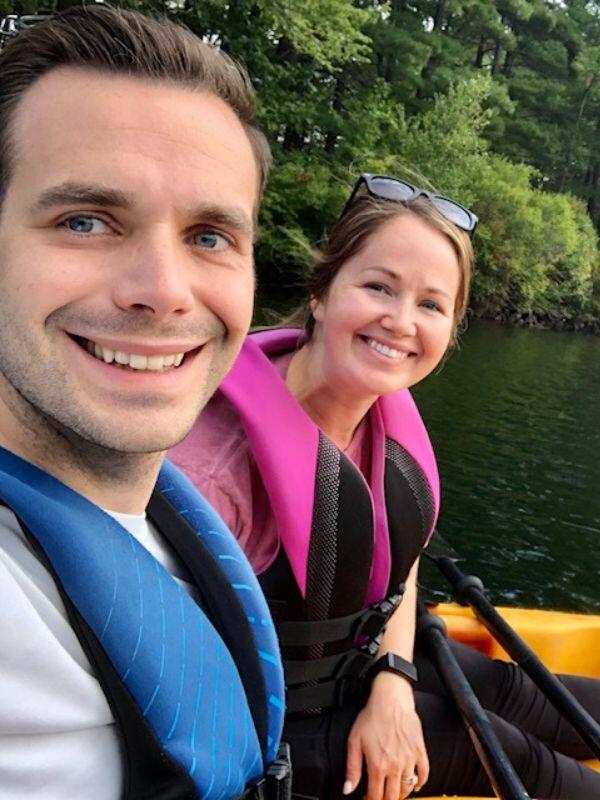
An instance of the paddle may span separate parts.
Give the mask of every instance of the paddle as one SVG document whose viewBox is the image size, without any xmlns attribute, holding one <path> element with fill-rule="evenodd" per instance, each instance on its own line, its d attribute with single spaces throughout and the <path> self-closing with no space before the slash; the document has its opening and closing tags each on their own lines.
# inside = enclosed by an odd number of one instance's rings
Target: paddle
<svg viewBox="0 0 600 800">
<path fill-rule="evenodd" d="M 562 715 L 568 720 L 597 757 L 600 757 L 600 726 L 596 721 L 551 671 L 547 669 L 536 654 L 506 622 L 486 597 L 482 581 L 475 576 L 467 575 L 457 566 L 455 556 L 438 555 L 427 548 L 424 552 L 425 556 L 434 562 L 453 588 L 454 598 L 459 604 L 470 606 L 479 620 L 491 633 L 516 663 L 525 671 Z M 436 534 L 438 547 L 443 541 L 440 536 Z"/>
<path fill-rule="evenodd" d="M 423 601 L 418 600 L 417 630 L 421 644 L 434 665 L 458 708 L 477 753 L 495 792 L 503 800 L 531 800 L 505 753 L 488 717 L 473 691 L 448 644 L 446 626 L 442 619 L 429 613 Z"/>
</svg>

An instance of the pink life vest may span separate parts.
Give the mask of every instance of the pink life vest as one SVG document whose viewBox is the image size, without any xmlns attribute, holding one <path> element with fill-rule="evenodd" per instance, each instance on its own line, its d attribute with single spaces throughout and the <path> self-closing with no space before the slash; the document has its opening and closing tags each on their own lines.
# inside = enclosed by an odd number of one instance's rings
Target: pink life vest
<svg viewBox="0 0 600 800">
<path fill-rule="evenodd" d="M 269 357 L 296 349 L 303 333 L 296 329 L 272 329 L 248 336 L 236 363 L 219 389 L 239 415 L 271 503 L 281 542 L 302 597 L 306 597 L 309 554 L 314 527 L 316 480 L 320 441 L 324 436 L 296 400 L 270 362 Z M 395 520 L 390 520 L 390 496 L 401 475 L 408 496 L 412 493 L 422 524 L 417 551 L 410 556 L 412 562 L 433 531 L 438 512 L 440 496 L 439 480 L 434 453 L 425 427 L 409 391 L 404 390 L 379 398 L 370 411 L 372 442 L 372 460 L 370 486 L 366 486 L 372 506 L 373 555 L 365 599 L 366 603 L 376 603 L 388 594 L 392 569 Z M 402 516 L 402 508 L 393 511 L 394 516 Z"/>
</svg>

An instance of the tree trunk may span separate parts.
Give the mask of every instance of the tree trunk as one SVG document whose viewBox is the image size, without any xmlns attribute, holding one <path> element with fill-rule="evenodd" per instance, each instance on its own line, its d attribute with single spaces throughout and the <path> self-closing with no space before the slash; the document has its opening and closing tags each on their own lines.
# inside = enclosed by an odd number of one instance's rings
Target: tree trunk
<svg viewBox="0 0 600 800">
<path fill-rule="evenodd" d="M 481 69 L 483 65 L 483 57 L 486 51 L 486 40 L 483 34 L 480 37 L 480 38 L 474 64 L 475 67 Z"/>
<path fill-rule="evenodd" d="M 444 20 L 444 16 L 445 10 L 446 0 L 437 0 L 435 12 L 433 18 L 433 30 L 437 30 L 438 28 L 442 27 Z"/>
<path fill-rule="evenodd" d="M 512 77 L 512 71 L 516 57 L 516 50 L 508 51 L 505 56 L 504 64 L 502 70 L 503 75 L 507 78 Z"/>
<path fill-rule="evenodd" d="M 500 64 L 501 48 L 500 41 L 497 39 L 495 43 L 493 54 L 493 58 L 491 70 L 491 74 L 494 76 L 500 74 Z"/>
</svg>

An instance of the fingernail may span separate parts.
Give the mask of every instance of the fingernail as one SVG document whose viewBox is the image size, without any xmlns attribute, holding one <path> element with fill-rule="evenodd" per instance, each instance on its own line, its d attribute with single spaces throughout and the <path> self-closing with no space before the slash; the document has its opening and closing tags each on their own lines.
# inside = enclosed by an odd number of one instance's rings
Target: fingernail
<svg viewBox="0 0 600 800">
<path fill-rule="evenodd" d="M 353 789 L 353 782 L 349 780 L 346 780 L 343 786 L 343 795 L 348 795 L 352 793 Z"/>
</svg>

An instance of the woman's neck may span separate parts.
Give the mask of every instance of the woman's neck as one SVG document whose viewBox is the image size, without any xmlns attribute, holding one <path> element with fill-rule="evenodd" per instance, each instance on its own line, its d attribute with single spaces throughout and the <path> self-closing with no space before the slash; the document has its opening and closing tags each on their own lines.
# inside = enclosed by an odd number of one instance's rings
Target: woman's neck
<svg viewBox="0 0 600 800">
<path fill-rule="evenodd" d="M 341 450 L 346 450 L 350 444 L 358 426 L 371 407 L 376 398 L 353 396 L 328 382 L 316 349 L 310 343 L 305 345 L 293 355 L 286 374 L 286 385 L 312 420 Z"/>
</svg>

